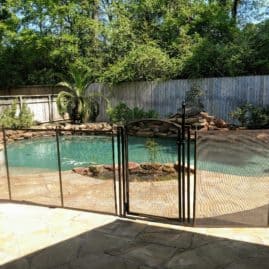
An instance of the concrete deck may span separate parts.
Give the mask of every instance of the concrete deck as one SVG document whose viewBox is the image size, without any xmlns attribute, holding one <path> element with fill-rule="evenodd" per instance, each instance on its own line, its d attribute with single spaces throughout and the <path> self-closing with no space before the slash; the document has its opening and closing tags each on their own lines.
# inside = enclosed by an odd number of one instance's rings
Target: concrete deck
<svg viewBox="0 0 269 269">
<path fill-rule="evenodd" d="M 138 221 L 129 221 L 110 216 L 71 210 L 7 203 L 0 203 L 0 269 L 100 269 L 104 268 L 127 269 L 147 269 L 154 268 L 173 269 L 177 268 L 204 269 L 232 269 L 269 268 L 269 228 L 195 228 Z"/>
</svg>

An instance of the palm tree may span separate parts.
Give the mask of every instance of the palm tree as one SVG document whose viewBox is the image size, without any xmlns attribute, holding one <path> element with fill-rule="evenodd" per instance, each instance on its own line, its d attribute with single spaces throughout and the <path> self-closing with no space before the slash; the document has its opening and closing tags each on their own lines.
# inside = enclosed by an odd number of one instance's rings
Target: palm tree
<svg viewBox="0 0 269 269">
<path fill-rule="evenodd" d="M 63 118 L 65 113 L 68 113 L 72 123 L 84 123 L 90 121 L 95 121 L 99 113 L 99 103 L 98 101 L 101 96 L 100 94 L 86 94 L 88 87 L 90 83 L 89 76 L 89 72 L 81 72 L 77 70 L 72 70 L 70 73 L 73 83 L 70 83 L 65 81 L 59 82 L 56 86 L 66 87 L 67 91 L 61 91 L 58 95 L 56 102 L 59 113 Z"/>
</svg>

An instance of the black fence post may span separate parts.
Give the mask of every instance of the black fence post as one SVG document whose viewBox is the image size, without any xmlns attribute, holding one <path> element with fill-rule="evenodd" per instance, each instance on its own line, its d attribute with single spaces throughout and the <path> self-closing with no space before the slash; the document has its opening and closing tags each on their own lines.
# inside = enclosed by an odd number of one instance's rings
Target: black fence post
<svg viewBox="0 0 269 269">
<path fill-rule="evenodd" d="M 123 216 L 126 216 L 126 182 L 126 173 L 125 152 L 125 132 L 124 128 L 121 128 L 121 144 L 122 164 L 121 162 L 122 168 L 122 182 L 123 206 Z"/>
<path fill-rule="evenodd" d="M 194 148 L 194 178 L 193 201 L 193 225 L 195 225 L 196 217 L 196 189 L 197 173 L 197 132 L 195 131 Z"/>
<path fill-rule="evenodd" d="M 125 213 L 129 214 L 130 209 L 129 202 L 129 164 L 128 147 L 128 129 L 126 125 L 125 130 L 125 167 L 126 169 L 125 173 L 126 189 L 126 193 L 125 210 L 126 211 Z"/>
<path fill-rule="evenodd" d="M 115 211 L 116 216 L 118 211 L 117 204 L 117 199 L 116 182 L 116 178 L 115 161 L 115 146 L 114 142 L 115 144 L 114 135 L 114 126 L 112 125 L 111 137 L 112 141 L 111 139 L 112 147 L 112 158 L 113 174 L 114 191 L 114 195 Z"/>
<path fill-rule="evenodd" d="M 189 224 L 190 222 L 190 205 L 191 201 L 190 196 L 190 152 L 191 154 L 190 147 L 190 142 L 191 138 L 190 131 L 190 127 L 188 127 L 187 132 L 187 216 Z"/>
<path fill-rule="evenodd" d="M 58 168 L 59 174 L 59 178 L 60 192 L 61 202 L 61 206 L 64 207 L 63 190 L 62 180 L 61 165 L 60 149 L 59 142 L 59 130 L 56 126 L 56 131 L 55 129 L 56 135 L 57 151 Z"/>
<path fill-rule="evenodd" d="M 122 216 L 122 185 L 121 172 L 121 148 L 120 146 L 122 141 L 121 140 L 121 127 L 118 127 L 117 130 L 117 145 L 118 169 L 118 181 L 119 199 L 119 215 Z"/>
<path fill-rule="evenodd" d="M 2 127 L 3 141 L 4 147 L 4 151 L 5 163 L 7 176 L 8 190 L 9 196 L 9 200 L 13 200 L 12 199 L 11 187 L 10 180 L 9 166 L 8 159 L 7 149 L 6 136 L 6 132 L 4 127 Z"/>
<path fill-rule="evenodd" d="M 182 219 L 182 205 L 181 196 L 182 198 L 181 191 L 182 187 L 181 180 L 181 147 L 181 129 L 178 128 L 178 138 L 177 142 L 178 146 L 178 202 L 179 220 L 181 223 Z"/>
<path fill-rule="evenodd" d="M 182 133 L 181 137 L 182 149 L 182 190 L 181 188 L 182 194 L 182 215 L 183 213 L 182 219 L 184 223 L 185 220 L 185 141 L 186 143 L 185 136 L 185 124 L 186 110 L 185 112 L 186 105 L 184 100 L 182 103 Z"/>
</svg>

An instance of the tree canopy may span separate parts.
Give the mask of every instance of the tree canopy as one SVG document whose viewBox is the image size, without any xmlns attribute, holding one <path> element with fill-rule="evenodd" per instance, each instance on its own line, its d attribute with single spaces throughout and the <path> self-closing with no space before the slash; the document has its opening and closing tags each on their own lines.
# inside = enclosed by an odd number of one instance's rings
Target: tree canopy
<svg viewBox="0 0 269 269">
<path fill-rule="evenodd" d="M 91 81 L 100 82 L 117 83 L 125 81 L 189 78 L 219 76 L 230 76 L 254 74 L 269 74 L 269 0 L 116 0 L 0 0 L 0 87 L 5 88 L 18 85 L 29 84 L 52 84 L 58 81 L 58 74 L 68 74 L 68 70 L 73 68 L 91 73 Z"/>
</svg>

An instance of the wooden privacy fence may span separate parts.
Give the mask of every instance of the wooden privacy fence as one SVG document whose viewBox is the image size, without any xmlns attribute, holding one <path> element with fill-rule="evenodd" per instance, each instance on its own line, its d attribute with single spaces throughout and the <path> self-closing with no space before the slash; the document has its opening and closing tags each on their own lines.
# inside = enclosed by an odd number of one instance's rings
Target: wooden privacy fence
<svg viewBox="0 0 269 269">
<path fill-rule="evenodd" d="M 152 109 L 158 112 L 161 117 L 165 117 L 172 113 L 176 113 L 186 96 L 186 92 L 193 87 L 199 88 L 203 93 L 201 100 L 204 105 L 205 110 L 210 114 L 223 119 L 229 122 L 233 121 L 230 115 L 231 112 L 241 105 L 247 103 L 264 106 L 269 105 L 269 75 L 263 76 L 226 77 L 220 78 L 208 78 L 188 80 L 155 81 L 149 82 L 133 82 L 123 83 L 113 86 L 102 84 L 93 84 L 88 88 L 88 93 L 97 92 L 106 96 L 110 101 L 112 107 L 122 101 L 131 107 L 136 106 L 148 110 Z M 0 113 L 6 106 L 10 105 L 16 97 L 19 101 L 20 106 L 24 102 L 29 106 L 34 115 L 34 119 L 39 122 L 57 121 L 62 119 L 57 112 L 56 101 L 56 93 L 60 90 L 42 86 L 30 86 L 31 92 L 27 89 L 19 89 L 21 95 L 0 96 Z M 107 120 L 106 109 L 106 102 L 100 97 L 101 108 L 100 106 L 100 114 L 97 120 L 102 121 Z M 30 93 L 40 91 L 46 92 L 51 91 L 50 94 L 34 95 L 27 95 Z"/>
<path fill-rule="evenodd" d="M 13 100 L 17 100 L 18 112 L 21 108 L 23 103 L 25 103 L 30 109 L 34 115 L 34 120 L 41 123 L 46 122 L 62 120 L 62 118 L 59 114 L 57 110 L 56 101 L 57 95 L 54 95 L 51 94 L 47 95 L 22 95 L 4 96 L 0 96 L 0 114 L 6 107 L 11 106 L 11 104 L 15 101 Z"/>
<path fill-rule="evenodd" d="M 187 92 L 193 87 L 197 87 L 201 89 L 203 93 L 201 99 L 206 111 L 210 114 L 223 119 L 232 123 L 230 113 L 239 106 L 246 103 L 250 103 L 263 106 L 269 105 L 269 75 L 264 76 L 227 77 L 219 78 L 207 78 L 191 80 L 174 80 L 159 82 L 140 82 L 124 83 L 111 87 L 101 84 L 92 84 L 89 88 L 89 92 L 99 92 L 110 98 L 112 106 L 120 102 L 124 102 L 131 107 L 137 106 L 146 110 L 154 109 L 158 112 L 160 116 L 164 117 L 172 113 L 176 113 L 182 102 L 185 98 Z M 106 120 L 105 106 L 105 102 L 102 100 L 101 113 L 98 120 Z"/>
</svg>

